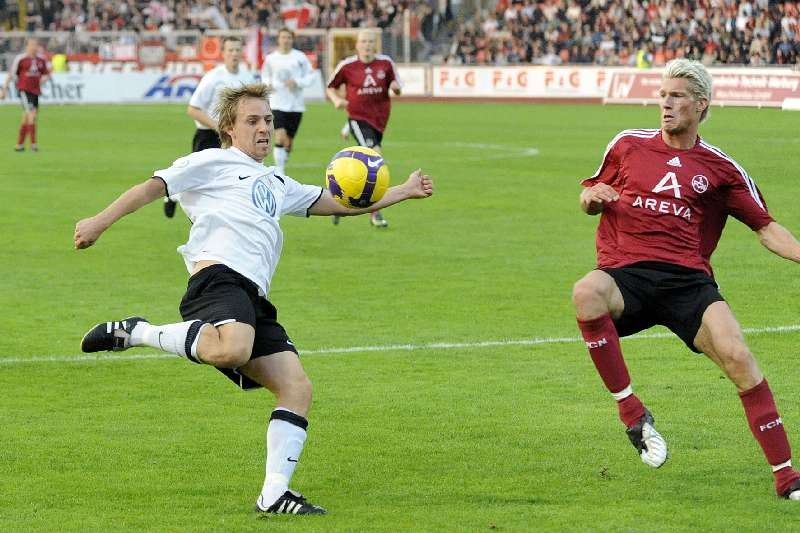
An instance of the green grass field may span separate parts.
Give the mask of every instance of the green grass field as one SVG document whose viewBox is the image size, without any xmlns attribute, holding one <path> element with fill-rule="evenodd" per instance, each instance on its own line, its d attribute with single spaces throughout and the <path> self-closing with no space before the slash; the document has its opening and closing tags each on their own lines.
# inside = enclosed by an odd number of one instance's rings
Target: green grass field
<svg viewBox="0 0 800 533">
<path fill-rule="evenodd" d="M 748 429 L 734 388 L 707 359 L 693 355 L 676 338 L 651 335 L 622 342 L 636 387 L 671 446 L 671 460 L 657 472 L 639 462 L 578 336 L 570 301 L 571 284 L 594 265 L 594 220 L 577 208 L 578 180 L 595 172 L 607 142 L 622 128 L 658 126 L 655 107 L 398 103 L 383 149 L 396 183 L 419 165 L 436 178 L 436 197 L 390 208 L 386 232 L 370 228 L 366 218 L 346 219 L 336 228 L 326 218 L 282 220 L 287 243 L 270 293 L 316 387 L 308 441 L 292 485 L 329 510 L 327 517 L 257 519 L 251 509 L 263 481 L 265 424 L 274 402 L 266 392 L 241 393 L 213 370 L 141 350 L 94 358 L 80 356 L 80 336 L 94 323 L 141 313 L 153 322 L 175 322 L 187 275 L 175 248 L 185 241 L 189 223 L 181 216 L 167 221 L 158 202 L 117 223 L 91 250 L 72 250 L 74 222 L 99 211 L 118 194 L 187 152 L 193 130 L 183 106 L 43 107 L 40 125 L 40 154 L 12 152 L 20 110 L 0 106 L 0 220 L 4 242 L 0 252 L 0 531 L 206 530 L 211 531 L 459 531 L 584 530 L 611 531 L 792 530 L 800 518 L 800 506 L 774 497 L 770 472 Z M 715 258 L 718 281 L 730 301 L 771 384 L 792 442 L 800 450 L 799 326 L 800 266 L 770 255 L 743 224 L 731 221 Z M 700 133 L 739 161 L 759 183 L 775 218 L 800 234 L 797 162 L 800 115 L 772 110 L 716 108 Z M 328 158 L 343 145 L 337 135 L 344 115 L 320 104 L 306 112 L 287 171 L 302 182 L 321 183 Z"/>
</svg>

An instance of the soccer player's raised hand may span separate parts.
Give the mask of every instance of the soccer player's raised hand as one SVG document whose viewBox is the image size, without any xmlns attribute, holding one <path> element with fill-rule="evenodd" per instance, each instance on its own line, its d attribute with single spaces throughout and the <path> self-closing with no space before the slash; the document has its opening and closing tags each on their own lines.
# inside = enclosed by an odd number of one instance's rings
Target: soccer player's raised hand
<svg viewBox="0 0 800 533">
<path fill-rule="evenodd" d="M 408 179 L 404 185 L 406 189 L 409 198 L 425 198 L 430 197 L 433 193 L 434 188 L 433 183 L 433 179 L 429 176 L 423 173 L 421 169 L 418 169 L 411 173 Z"/>
<path fill-rule="evenodd" d="M 589 214 L 596 214 L 603 210 L 603 206 L 607 203 L 619 200 L 619 194 L 614 188 L 604 183 L 598 183 L 583 190 L 580 197 L 582 209 Z"/>
</svg>

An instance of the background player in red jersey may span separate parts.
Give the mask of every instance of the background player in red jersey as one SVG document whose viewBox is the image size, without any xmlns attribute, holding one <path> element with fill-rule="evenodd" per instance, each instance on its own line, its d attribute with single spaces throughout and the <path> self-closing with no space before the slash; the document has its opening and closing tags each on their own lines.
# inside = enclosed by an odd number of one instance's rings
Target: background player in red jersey
<svg viewBox="0 0 800 533">
<path fill-rule="evenodd" d="M 347 108 L 349 129 L 359 145 L 381 152 L 382 139 L 391 111 L 390 91 L 399 96 L 402 88 L 393 62 L 389 56 L 376 53 L 377 37 L 375 31 L 363 30 L 357 34 L 356 48 L 357 54 L 346 58 L 338 64 L 331 79 L 328 84 L 326 92 L 337 109 Z M 389 224 L 382 216 L 379 210 L 371 214 L 371 223 L 377 227 L 385 227 Z M 345 98 L 339 93 L 344 86 Z M 338 217 L 334 217 L 334 223 L 338 223 Z"/>
<path fill-rule="evenodd" d="M 602 214 L 597 233 L 598 267 L 576 283 L 572 294 L 580 329 L 598 373 L 617 402 L 620 417 L 643 462 L 657 468 L 667 460 L 667 443 L 654 427 L 654 418 L 632 391 L 631 382 L 618 339 L 658 324 L 668 327 L 695 352 L 707 354 L 737 387 L 750 428 L 773 470 L 777 495 L 800 501 L 800 474 L 792 468 L 790 446 L 769 387 L 745 341 L 740 327 L 714 281 L 710 261 L 728 214 L 740 220 L 756 232 L 762 244 L 775 254 L 800 263 L 800 242 L 771 217 L 756 185 L 735 161 L 697 136 L 700 122 L 706 118 L 711 97 L 711 77 L 701 63 L 683 59 L 670 62 L 665 69 L 660 90 L 661 130 L 625 130 L 610 142 L 599 171 L 585 182 L 580 198 L 581 209 L 589 215 Z"/>
<path fill-rule="evenodd" d="M 30 148 L 33 152 L 38 150 L 36 131 L 37 114 L 42 85 L 46 82 L 49 76 L 49 69 L 46 60 L 39 55 L 40 44 L 37 39 L 31 38 L 26 41 L 25 52 L 16 56 L 6 78 L 3 86 L 0 90 L 0 100 L 5 98 L 11 80 L 15 79 L 21 103 L 23 107 L 23 113 L 17 143 L 15 150 L 20 152 L 24 150 L 24 144 L 26 136 L 30 136 Z"/>
</svg>

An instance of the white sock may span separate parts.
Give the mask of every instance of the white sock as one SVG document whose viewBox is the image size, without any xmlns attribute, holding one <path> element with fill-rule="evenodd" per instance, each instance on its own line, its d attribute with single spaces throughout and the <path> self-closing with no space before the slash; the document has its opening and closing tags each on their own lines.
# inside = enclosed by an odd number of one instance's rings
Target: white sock
<svg viewBox="0 0 800 533">
<path fill-rule="evenodd" d="M 196 362 L 200 362 L 197 355 L 197 348 L 202 328 L 209 324 L 198 320 L 162 325 L 152 325 L 145 322 L 139 322 L 131 332 L 131 346 L 148 346 L 189 358 Z"/>
<path fill-rule="evenodd" d="M 277 146 L 273 148 L 273 156 L 275 161 L 276 169 L 276 173 L 280 175 L 284 175 L 285 171 L 285 167 L 288 160 L 288 151 L 283 147 L 279 147 Z"/>
<path fill-rule="evenodd" d="M 258 502 L 261 507 L 265 509 L 271 505 L 287 490 L 292 476 L 302 451 L 306 438 L 306 431 L 304 427 L 308 424 L 305 418 L 283 407 L 276 407 L 272 414 L 267 430 L 266 439 L 267 444 L 266 473 L 264 484 Z"/>
</svg>

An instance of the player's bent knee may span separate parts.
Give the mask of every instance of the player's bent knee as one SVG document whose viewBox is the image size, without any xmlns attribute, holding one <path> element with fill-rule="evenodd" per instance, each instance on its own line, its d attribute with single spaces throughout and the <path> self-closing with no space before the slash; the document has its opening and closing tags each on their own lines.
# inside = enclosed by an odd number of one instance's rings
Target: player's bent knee
<svg viewBox="0 0 800 533">
<path fill-rule="evenodd" d="M 603 295 L 600 287 L 595 281 L 587 277 L 585 277 L 575 283 L 573 287 L 572 296 L 573 303 L 577 309 L 592 305 L 595 305 L 599 302 L 603 301 Z"/>
<path fill-rule="evenodd" d="M 249 361 L 251 353 L 251 349 L 242 347 L 231 347 L 221 346 L 218 350 L 210 352 L 206 354 L 201 354 L 203 361 L 214 366 L 224 368 L 238 368 L 244 365 Z"/>
</svg>

